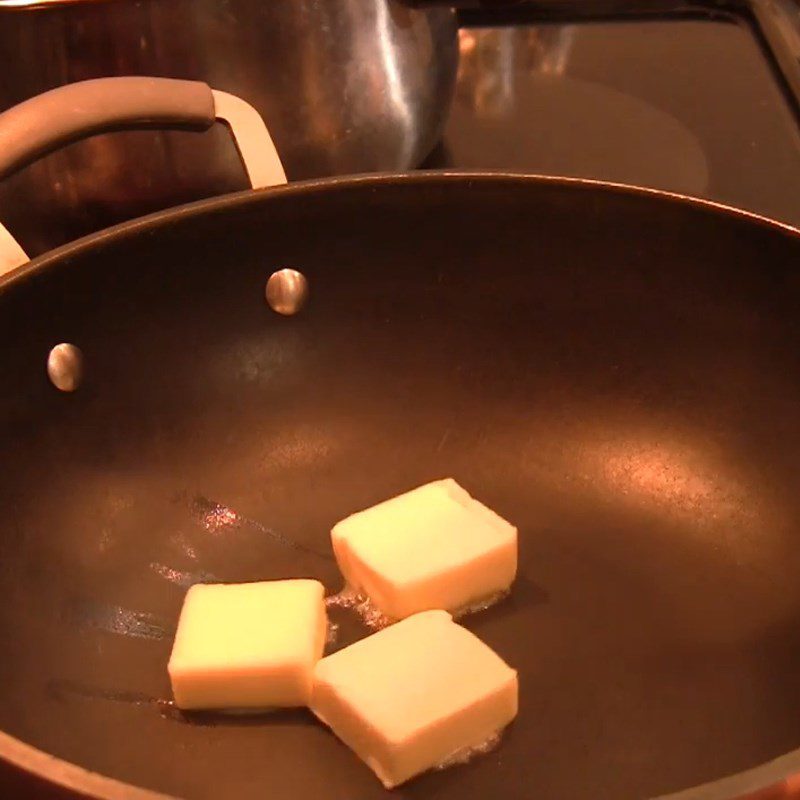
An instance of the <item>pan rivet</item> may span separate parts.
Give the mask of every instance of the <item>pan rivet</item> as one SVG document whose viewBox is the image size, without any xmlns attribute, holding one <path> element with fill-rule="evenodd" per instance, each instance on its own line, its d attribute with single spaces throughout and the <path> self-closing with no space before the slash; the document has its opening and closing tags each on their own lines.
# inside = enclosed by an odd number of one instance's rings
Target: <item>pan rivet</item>
<svg viewBox="0 0 800 800">
<path fill-rule="evenodd" d="M 76 390 L 80 384 L 83 374 L 83 355 L 80 349 L 74 345 L 67 343 L 61 343 L 52 348 L 47 358 L 47 373 L 54 386 L 61 391 L 68 392 Z"/>
<path fill-rule="evenodd" d="M 289 316 L 298 313 L 305 303 L 308 295 L 308 281 L 302 273 L 294 269 L 284 268 L 273 273 L 269 278 L 266 285 L 266 298 L 269 305 L 274 311 L 280 314 Z"/>
</svg>

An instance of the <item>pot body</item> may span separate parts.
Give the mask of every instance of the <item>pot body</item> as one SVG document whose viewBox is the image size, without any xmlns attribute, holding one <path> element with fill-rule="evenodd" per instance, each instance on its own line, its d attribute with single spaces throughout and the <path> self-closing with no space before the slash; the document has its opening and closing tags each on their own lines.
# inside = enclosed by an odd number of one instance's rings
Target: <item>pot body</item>
<svg viewBox="0 0 800 800">
<path fill-rule="evenodd" d="M 28 4 L 0 0 L 0 110 L 51 88 L 89 78 L 131 74 L 203 80 L 215 88 L 239 95 L 255 106 L 267 122 L 290 179 L 359 172 L 406 169 L 417 165 L 437 142 L 449 105 L 457 67 L 457 28 L 454 12 L 448 9 L 415 10 L 394 0 L 147 0 L 103 0 Z M 33 254 L 102 226 L 181 202 L 243 188 L 246 184 L 237 153 L 223 129 L 202 133 L 140 131 L 99 136 L 41 160 L 1 186 L 0 217 Z"/>
</svg>

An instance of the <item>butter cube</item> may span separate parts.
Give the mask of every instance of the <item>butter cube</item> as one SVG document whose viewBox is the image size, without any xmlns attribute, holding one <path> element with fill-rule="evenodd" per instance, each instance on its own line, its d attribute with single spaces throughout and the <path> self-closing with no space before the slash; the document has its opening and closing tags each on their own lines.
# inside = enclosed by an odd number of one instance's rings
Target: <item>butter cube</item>
<svg viewBox="0 0 800 800">
<path fill-rule="evenodd" d="M 518 674 L 472 633 L 455 623 L 446 611 L 436 610 L 416 614 L 319 661 L 315 668 L 311 710 L 372 769 L 387 788 L 391 788 L 469 748 L 479 746 L 502 729 L 516 716 L 518 705 Z"/>
<path fill-rule="evenodd" d="M 314 580 L 299 579 L 238 584 L 197 584 L 189 589 L 184 602 L 168 668 L 176 705 L 183 709 L 255 709 L 306 705 L 310 698 L 313 668 L 322 655 L 327 627 L 322 584 Z"/>
<path fill-rule="evenodd" d="M 350 516 L 335 525 L 331 533 L 334 552 L 340 569 L 351 589 L 367 595 L 378 609 L 390 618 L 401 619 L 422 610 L 443 609 L 454 612 L 507 589 L 514 579 L 517 567 L 517 531 L 515 527 L 472 497 L 451 478 L 427 484 Z"/>
</svg>

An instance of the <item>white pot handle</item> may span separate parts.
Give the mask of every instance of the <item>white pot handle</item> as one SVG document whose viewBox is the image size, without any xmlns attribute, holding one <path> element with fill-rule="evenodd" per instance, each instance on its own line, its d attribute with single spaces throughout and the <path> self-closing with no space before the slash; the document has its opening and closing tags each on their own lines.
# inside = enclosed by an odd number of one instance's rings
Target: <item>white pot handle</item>
<svg viewBox="0 0 800 800">
<path fill-rule="evenodd" d="M 68 143 L 102 132 L 140 128 L 175 128 L 204 131 L 219 120 L 229 127 L 252 187 L 257 189 L 286 183 L 286 175 L 273 141 L 260 115 L 251 105 L 236 96 L 212 89 L 202 82 L 146 77 L 113 77 L 80 82 L 57 88 L 26 101 L 0 114 L 0 179 L 7 177 L 38 158 Z M 0 223 L 0 276 L 27 262 L 29 258 L 4 226 Z"/>
</svg>

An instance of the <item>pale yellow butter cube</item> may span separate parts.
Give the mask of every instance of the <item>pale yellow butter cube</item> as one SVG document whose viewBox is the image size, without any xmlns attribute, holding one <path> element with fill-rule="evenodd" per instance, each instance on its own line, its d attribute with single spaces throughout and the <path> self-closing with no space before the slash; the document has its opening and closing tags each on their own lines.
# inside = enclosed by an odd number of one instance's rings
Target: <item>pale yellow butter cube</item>
<svg viewBox="0 0 800 800">
<path fill-rule="evenodd" d="M 426 611 L 410 617 L 319 661 L 315 669 L 311 710 L 374 771 L 387 788 L 391 788 L 469 748 L 478 746 L 503 729 L 516 715 L 518 706 L 518 675 L 498 655 L 466 629 L 455 623 L 446 611 Z"/>
<path fill-rule="evenodd" d="M 190 588 L 185 599 L 168 668 L 176 705 L 183 709 L 255 709 L 306 705 L 310 697 L 313 668 L 322 655 L 327 627 L 322 584 L 314 580 L 299 579 L 238 584 L 199 584 Z"/>
<path fill-rule="evenodd" d="M 391 618 L 400 619 L 423 610 L 440 609 L 455 611 L 508 588 L 514 579 L 517 567 L 517 531 L 515 527 L 472 497 L 451 478 L 427 484 L 350 516 L 335 525 L 331 534 L 335 556 L 347 583 L 351 588 L 368 596 L 379 610 Z"/>
</svg>

